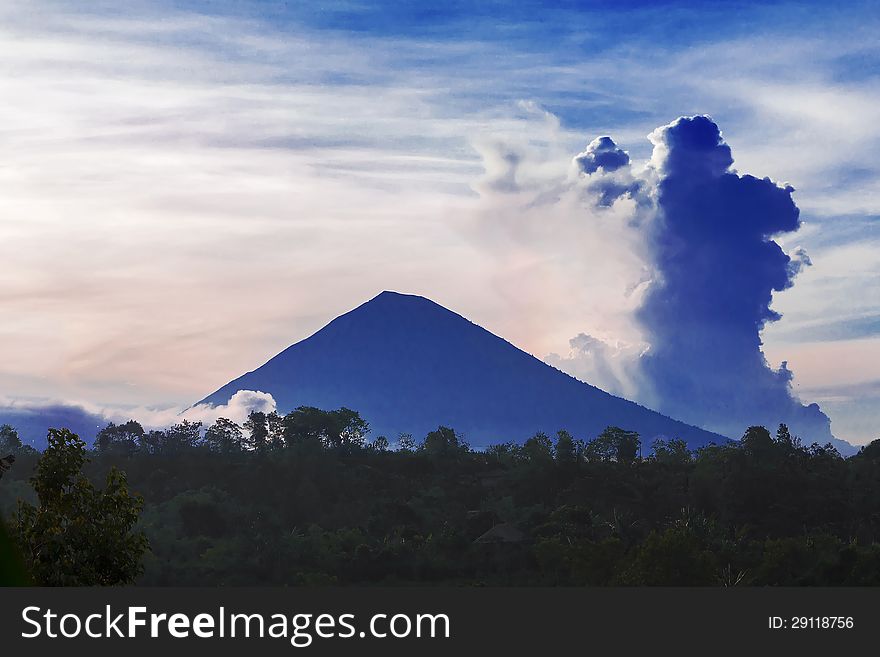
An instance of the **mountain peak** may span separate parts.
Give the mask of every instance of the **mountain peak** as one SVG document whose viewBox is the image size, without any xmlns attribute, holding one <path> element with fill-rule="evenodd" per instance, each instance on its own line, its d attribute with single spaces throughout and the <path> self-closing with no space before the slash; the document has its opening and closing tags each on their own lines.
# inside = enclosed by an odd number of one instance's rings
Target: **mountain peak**
<svg viewBox="0 0 880 657">
<path fill-rule="evenodd" d="M 409 293 L 403 293 L 391 290 L 384 290 L 375 296 L 372 300 L 376 300 L 381 298 L 385 298 L 406 297 L 424 298 L 417 295 L 407 294 Z"/>
<path fill-rule="evenodd" d="M 428 304 L 433 306 L 442 307 L 434 302 L 422 296 L 388 290 L 384 290 L 361 306 L 372 305 L 389 305 L 391 304 L 399 306 L 418 304 Z"/>
<path fill-rule="evenodd" d="M 648 446 L 656 436 L 681 437 L 693 447 L 726 440 L 721 436 L 681 423 L 577 380 L 539 360 L 461 316 L 424 297 L 385 290 L 372 299 L 337 318 L 308 338 L 292 345 L 260 367 L 227 384 L 200 402 L 222 406 L 237 390 L 256 390 L 272 394 L 281 413 L 303 405 L 329 409 L 345 406 L 358 411 L 370 424 L 374 435 L 384 435 L 392 439 L 405 432 L 420 437 L 441 425 L 451 426 L 476 447 L 501 442 L 524 440 L 538 432 L 553 433 L 563 428 L 585 438 L 593 437 L 611 424 L 639 432 Z"/>
<path fill-rule="evenodd" d="M 399 340 L 406 340 L 414 334 L 447 330 L 456 331 L 450 324 L 456 321 L 470 323 L 460 316 L 431 300 L 422 296 L 386 290 L 348 312 L 336 318 L 323 329 L 308 340 L 322 338 L 325 331 L 332 333 L 345 329 L 352 335 L 346 337 L 358 336 L 362 341 L 376 343 L 391 338 Z M 438 333 L 436 339 L 442 339 L 442 335 Z"/>
<path fill-rule="evenodd" d="M 432 301 L 416 294 L 408 294 L 404 292 L 396 292 L 393 290 L 383 290 L 363 305 L 378 303 L 395 303 L 418 302 L 424 302 L 433 303 Z"/>
</svg>

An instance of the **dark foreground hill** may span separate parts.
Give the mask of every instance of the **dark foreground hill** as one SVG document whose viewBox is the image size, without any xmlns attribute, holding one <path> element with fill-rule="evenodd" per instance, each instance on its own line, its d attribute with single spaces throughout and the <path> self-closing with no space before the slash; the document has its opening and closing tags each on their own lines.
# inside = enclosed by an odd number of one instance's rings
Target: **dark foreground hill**
<svg viewBox="0 0 880 657">
<path fill-rule="evenodd" d="M 575 379 L 537 359 L 455 313 L 427 299 L 387 291 L 338 318 L 313 335 L 287 348 L 261 367 L 230 382 L 198 403 L 222 405 L 239 389 L 270 392 L 282 413 L 303 405 L 328 409 L 345 406 L 356 410 L 370 423 L 373 435 L 385 435 L 392 440 L 404 432 L 420 438 L 441 424 L 455 428 L 474 448 L 505 441 L 521 441 L 540 431 L 551 433 L 564 428 L 581 437 L 590 438 L 612 425 L 639 432 L 646 446 L 656 437 L 681 438 L 692 448 L 726 441 L 724 437 L 667 417 Z"/>
</svg>

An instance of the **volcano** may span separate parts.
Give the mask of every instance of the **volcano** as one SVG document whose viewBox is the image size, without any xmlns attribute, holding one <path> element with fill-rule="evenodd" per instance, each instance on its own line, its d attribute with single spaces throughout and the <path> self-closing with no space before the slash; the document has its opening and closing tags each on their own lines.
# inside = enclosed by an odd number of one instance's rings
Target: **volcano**
<svg viewBox="0 0 880 657">
<path fill-rule="evenodd" d="M 223 405 L 239 390 L 263 391 L 274 396 L 279 412 L 288 412 L 301 405 L 330 409 L 346 406 L 359 412 L 370 424 L 372 436 L 384 435 L 393 442 L 402 432 L 420 438 L 441 425 L 455 428 L 473 448 L 507 441 L 520 442 L 540 431 L 551 435 L 562 428 L 583 439 L 593 438 L 609 425 L 638 432 L 647 447 L 656 438 L 681 438 L 693 449 L 709 444 L 727 442 L 725 437 L 673 419 L 574 378 L 550 366 L 459 315 L 423 297 L 385 291 L 355 309 L 336 318 L 313 335 L 289 347 L 262 366 L 235 379 L 203 399 L 199 404 Z"/>
</svg>

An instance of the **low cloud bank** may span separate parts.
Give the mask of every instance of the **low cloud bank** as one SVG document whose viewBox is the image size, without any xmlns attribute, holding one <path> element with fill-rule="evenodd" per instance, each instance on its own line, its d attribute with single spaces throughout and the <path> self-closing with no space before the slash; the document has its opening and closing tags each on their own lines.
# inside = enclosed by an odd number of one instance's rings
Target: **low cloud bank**
<svg viewBox="0 0 880 657">
<path fill-rule="evenodd" d="M 163 429 L 183 421 L 200 422 L 206 427 L 222 417 L 243 425 L 252 410 L 269 413 L 277 409 L 275 401 L 271 394 L 259 391 L 240 390 L 231 396 L 226 404 L 215 406 L 204 404 L 193 406 L 182 411 L 178 408 L 159 409 L 142 407 L 130 408 L 101 407 L 85 403 L 56 400 L 34 399 L 0 399 L 0 424 L 10 424 L 17 429 L 24 442 L 41 450 L 45 445 L 48 428 L 68 427 L 90 444 L 99 430 L 110 422 L 121 423 L 132 419 L 138 421 L 147 429 Z"/>
</svg>

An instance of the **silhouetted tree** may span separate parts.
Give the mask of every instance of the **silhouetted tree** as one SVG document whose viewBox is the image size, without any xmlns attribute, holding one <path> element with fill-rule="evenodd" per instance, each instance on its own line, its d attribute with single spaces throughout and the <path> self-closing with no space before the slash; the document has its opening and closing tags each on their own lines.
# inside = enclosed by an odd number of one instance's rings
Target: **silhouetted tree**
<svg viewBox="0 0 880 657">
<path fill-rule="evenodd" d="M 415 450 L 417 446 L 412 434 L 408 433 L 399 434 L 397 443 L 400 450 L 404 451 L 411 452 Z"/>
<path fill-rule="evenodd" d="M 625 430 L 618 427 L 611 426 L 606 428 L 599 436 L 588 443 L 585 448 L 585 455 L 589 460 L 600 461 L 615 461 L 622 464 L 632 464 L 638 455 L 640 444 L 639 433 Z"/>
<path fill-rule="evenodd" d="M 0 459 L 0 480 L 3 476 L 8 470 L 10 470 L 16 459 L 15 454 L 10 454 L 1 458 Z"/>
<path fill-rule="evenodd" d="M 96 490 L 82 472 L 86 459 L 85 443 L 69 430 L 49 429 L 47 448 L 40 457 L 35 476 L 30 480 L 39 500 L 37 507 L 20 500 L 14 530 L 28 569 L 37 582 L 44 585 L 87 586 L 132 583 L 142 571 L 141 559 L 148 546 L 144 533 L 134 530 L 143 502 L 141 498 L 128 493 L 125 474 L 111 467 L 104 490 Z"/>
<path fill-rule="evenodd" d="M 662 464 L 682 466 L 689 464 L 692 460 L 692 456 L 690 451 L 687 446 L 686 442 L 680 439 L 673 439 L 668 441 L 661 439 L 657 439 L 652 443 L 653 459 Z"/>
<path fill-rule="evenodd" d="M 154 454 L 161 452 L 165 441 L 165 432 L 160 430 L 152 430 L 145 433 L 140 442 L 140 447 L 144 452 Z"/>
<path fill-rule="evenodd" d="M 137 422 L 132 419 L 127 422 L 119 425 L 111 422 L 97 434 L 94 444 L 95 449 L 102 451 L 115 450 L 129 453 L 136 450 L 142 442 L 145 434 L 143 427 Z"/>
<path fill-rule="evenodd" d="M 417 450 L 404 436 L 395 452 L 379 437 L 362 450 L 365 428 L 353 411 L 301 408 L 281 419 L 288 450 L 271 450 L 270 413 L 255 424 L 264 430 L 263 453 L 230 447 L 245 440 L 236 424 L 224 419 L 209 427 L 202 442 L 193 424 L 173 452 L 165 448 L 166 432 L 147 432 L 138 451 L 96 450 L 81 471 L 92 483 L 104 478 L 109 465 L 124 462 L 131 483 L 148 500 L 140 523 L 156 556 L 147 560 L 140 583 L 158 585 L 374 584 L 378 583 L 548 585 L 690 584 L 712 586 L 747 585 L 880 585 L 880 441 L 846 461 L 830 446 L 804 446 L 781 427 L 773 437 L 764 427 L 749 428 L 744 439 L 690 451 L 682 440 L 656 440 L 649 455 L 640 455 L 637 435 L 611 426 L 587 446 L 562 430 L 552 442 L 542 433 L 521 444 L 507 443 L 472 452 L 451 427 L 431 431 Z M 22 448 L 0 484 L 0 513 L 9 511 L 14 499 L 40 500 L 25 479 L 38 463 L 39 456 Z M 89 509 L 56 524 L 80 543 L 75 525 L 101 516 Z M 53 563 L 78 565 L 53 545 Z M 64 471 L 63 463 L 46 472 Z"/>
<path fill-rule="evenodd" d="M 201 422 L 192 422 L 186 420 L 172 426 L 164 432 L 164 439 L 162 442 L 161 449 L 166 452 L 172 453 L 190 449 L 200 444 L 201 440 Z"/>
<path fill-rule="evenodd" d="M 219 418 L 205 431 L 204 441 L 207 447 L 213 451 L 226 454 L 239 451 L 243 448 L 243 435 L 241 427 L 233 421 L 226 418 Z"/>
<path fill-rule="evenodd" d="M 446 456 L 454 454 L 459 451 L 460 444 L 459 437 L 453 429 L 441 425 L 437 430 L 428 433 L 421 447 L 426 454 L 433 456 Z"/>
<path fill-rule="evenodd" d="M 880 438 L 871 442 L 860 449 L 857 455 L 859 458 L 867 460 L 880 460 Z"/>
<path fill-rule="evenodd" d="M 265 413 L 258 411 L 251 411 L 248 416 L 247 420 L 242 427 L 248 432 L 247 447 L 255 452 L 262 453 L 267 449 L 269 435 L 267 419 Z"/>
<path fill-rule="evenodd" d="M 301 406 L 285 416 L 283 420 L 283 433 L 286 444 L 291 445 L 306 441 L 317 441 L 326 446 L 334 449 L 362 447 L 369 428 L 367 422 L 363 420 L 357 412 L 344 407 L 336 410 L 326 411 L 313 407 Z"/>
<path fill-rule="evenodd" d="M 794 438 L 792 436 L 787 425 L 782 422 L 778 427 L 776 435 L 776 440 L 777 444 L 785 448 L 788 452 L 800 446 L 798 441 Z"/>
<path fill-rule="evenodd" d="M 283 418 L 277 412 L 273 411 L 266 416 L 267 438 L 267 443 L 271 449 L 282 449 L 285 445 L 284 435 Z"/>
<path fill-rule="evenodd" d="M 744 452 L 753 458 L 760 460 L 764 460 L 773 458 L 775 444 L 768 430 L 762 426 L 751 426 L 747 430 L 741 440 L 741 445 Z"/>
<path fill-rule="evenodd" d="M 22 448 L 22 443 L 18 434 L 15 428 L 8 424 L 0 425 L 0 452 L 15 452 Z"/>
<path fill-rule="evenodd" d="M 576 441 L 568 431 L 564 430 L 557 431 L 557 438 L 554 450 L 554 455 L 557 462 L 566 465 L 575 463 L 580 457 L 580 452 L 584 447 Z"/>
<path fill-rule="evenodd" d="M 525 459 L 534 463 L 550 463 L 553 459 L 554 451 L 553 444 L 549 437 L 543 433 L 539 433 L 526 440 L 522 447 L 522 453 Z"/>
</svg>

